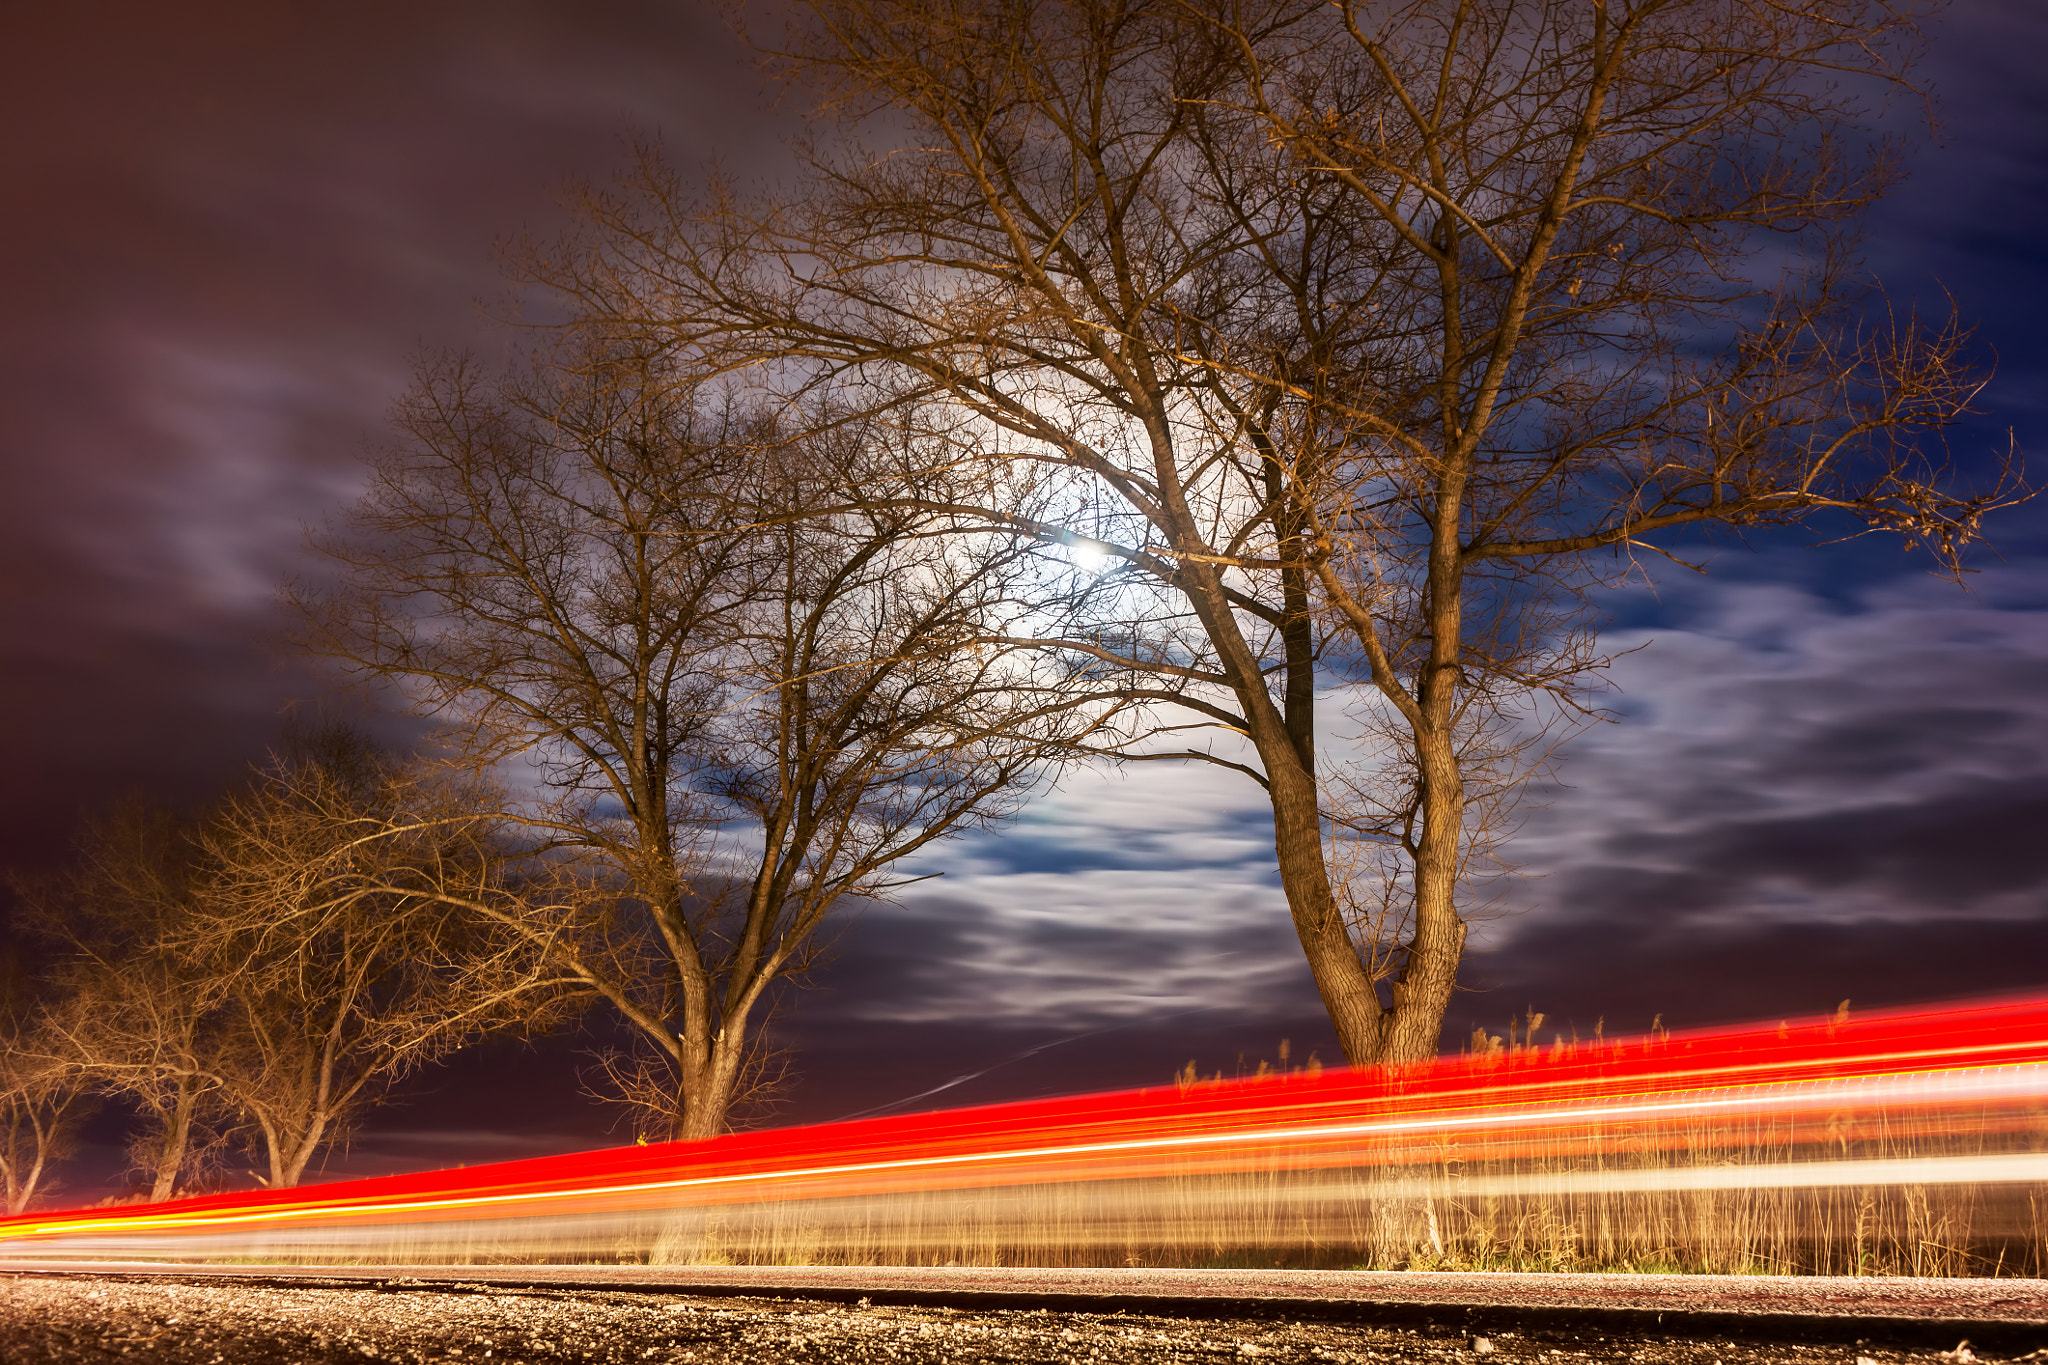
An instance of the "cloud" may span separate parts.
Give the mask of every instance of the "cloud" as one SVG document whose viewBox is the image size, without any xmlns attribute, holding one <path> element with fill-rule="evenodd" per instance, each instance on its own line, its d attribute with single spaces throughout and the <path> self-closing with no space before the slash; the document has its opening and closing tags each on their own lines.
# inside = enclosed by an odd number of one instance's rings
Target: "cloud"
<svg viewBox="0 0 2048 1365">
<path fill-rule="evenodd" d="M 1465 981 L 1504 1000 L 1461 1002 L 1463 1014 L 1507 1013 L 1526 1004 L 1594 1014 L 1614 1008 L 1701 1018 L 1822 1008 L 1841 997 L 1907 1000 L 2042 984 L 2048 972 L 2048 646 L 2048 567 L 2030 562 L 1988 572 L 1976 594 L 1921 579 L 1885 582 L 1844 603 L 1776 584 L 1713 584 L 1686 591 L 1669 629 L 1620 633 L 1610 644 L 1647 646 L 1616 665 L 1620 720 L 1579 737 L 1560 766 L 1563 783 L 1531 817 L 1514 850 L 1530 877 L 1511 888 L 1517 913 L 1481 930 Z"/>
<path fill-rule="evenodd" d="M 421 6 L 374 0 L 330 12 L 233 0 L 202 0 L 174 11 L 131 8 L 117 24 L 66 6 L 45 7 L 9 35 L 26 60 L 0 94 L 0 122 L 21 134 L 0 144 L 0 168 L 19 208 L 0 224 L 0 372 L 8 421 L 0 432 L 0 695 L 12 736 L 0 789 L 0 865 L 30 867 L 60 856 L 77 814 L 134 787 L 178 802 L 204 799 L 273 740 L 281 708 L 331 686 L 318 670 L 274 666 L 277 580 L 307 567 L 300 531 L 346 503 L 417 351 L 509 344 L 477 300 L 508 301 L 494 245 L 528 231 L 545 239 L 569 221 L 561 188 L 577 175 L 602 184 L 627 158 L 629 138 L 661 136 L 684 167 L 719 149 L 741 176 L 773 170 L 790 116 L 772 113 L 739 44 L 711 8 L 600 0 L 568 10 L 524 3 Z"/>
<path fill-rule="evenodd" d="M 890 902 L 847 913 L 827 990 L 805 1010 L 871 1021 L 971 1019 L 1009 1026 L 1089 1024 L 1199 1007 L 1262 1013 L 1282 999 L 1296 1004 L 1306 975 L 1277 878 L 1268 808 L 1262 790 L 1244 777 L 1200 764 L 1141 762 L 1119 768 L 1091 764 L 1067 770 L 1004 828 L 958 837 L 898 869 L 906 876 L 929 877 Z"/>
<path fill-rule="evenodd" d="M 1532 1005 L 1643 1027 L 1654 1013 L 1695 1021 L 1828 1008 L 1844 996 L 1902 1000 L 2026 985 L 2048 960 L 2048 569 L 2048 565 L 2020 564 L 1985 574 L 1972 595 L 1935 580 L 1898 579 L 1833 599 L 1781 583 L 1708 582 L 1666 593 L 1667 627 L 1615 631 L 1615 720 L 1574 740 L 1511 851 L 1529 875 L 1509 883 L 1508 915 L 1477 930 L 1452 1033 Z M 1264 794 L 1240 777 L 1194 764 L 1072 771 L 1008 830 L 955 842 L 914 870 L 947 874 L 851 921 L 813 1017 L 868 1026 L 915 1023 L 1022 1029 L 1127 1024 L 1205 1008 L 1255 1029 L 1259 1019 L 1318 1007 L 1278 885 Z"/>
</svg>

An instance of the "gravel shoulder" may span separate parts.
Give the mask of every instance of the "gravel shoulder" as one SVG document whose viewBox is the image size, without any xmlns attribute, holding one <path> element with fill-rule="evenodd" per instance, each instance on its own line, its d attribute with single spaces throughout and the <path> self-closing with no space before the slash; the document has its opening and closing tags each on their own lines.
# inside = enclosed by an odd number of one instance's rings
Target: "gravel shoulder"
<svg viewBox="0 0 2048 1365">
<path fill-rule="evenodd" d="M 0 1363 L 32 1365 L 147 1359 L 177 1365 L 270 1365 L 274 1362 L 704 1362 L 997 1362 L 1131 1365 L 1258 1360 L 1396 1365 L 1567 1365 L 1620 1360 L 1633 1365 L 1906 1365 L 1967 1365 L 1971 1360 L 2048 1360 L 2048 1325 L 2020 1319 L 1921 1317 L 1919 1335 L 1892 1330 L 1902 1319 L 1808 1316 L 1809 1333 L 1754 1329 L 1780 1320 L 1774 1314 L 1657 1325 L 1636 1317 L 1514 1318 L 1515 1307 L 1436 1304 L 1434 1316 L 1391 1320 L 1372 1299 L 1354 1299 L 1349 1316 L 1320 1311 L 1331 1300 L 1268 1295 L 1245 1312 L 1236 1293 L 1183 1302 L 1183 1311 L 1159 1312 L 1160 1296 L 1109 1293 L 1080 1306 L 967 1306 L 883 1301 L 911 1291 L 874 1284 L 865 1304 L 802 1292 L 740 1294 L 715 1284 L 628 1287 L 542 1281 L 541 1268 L 517 1267 L 523 1284 L 406 1276 L 320 1273 L 269 1279 L 254 1267 L 138 1270 L 45 1267 L 0 1269 Z M 1979 1301 L 2041 1293 L 2033 1281 L 1956 1282 L 1929 1286 L 1988 1285 Z M 1995 1337 L 1958 1349 L 1958 1326 Z M 1444 1282 L 1430 1287 L 1452 1294 L 1472 1292 Z M 577 1268 L 619 1274 L 636 1268 Z"/>
</svg>

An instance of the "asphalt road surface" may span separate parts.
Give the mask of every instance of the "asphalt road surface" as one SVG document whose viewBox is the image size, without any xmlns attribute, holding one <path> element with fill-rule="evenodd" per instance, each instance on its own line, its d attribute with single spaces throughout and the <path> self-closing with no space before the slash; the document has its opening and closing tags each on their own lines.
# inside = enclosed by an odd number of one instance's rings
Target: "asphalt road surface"
<svg viewBox="0 0 2048 1365">
<path fill-rule="evenodd" d="M 1552 1365 L 1621 1360 L 1633 1365 L 1904 1365 L 1967 1365 L 1971 1360 L 2048 1360 L 2048 1282 L 1320 1273 L 1311 1272 L 1031 1271 L 593 1267 L 382 1267 L 279 1272 L 251 1267 L 164 1267 L 0 1263 L 0 1363 L 30 1365 L 127 1360 L 196 1365 L 351 1362 L 870 1362 L 880 1365 L 992 1362 L 1157 1365 L 1185 1362 L 1354 1362 L 1358 1365 Z"/>
</svg>

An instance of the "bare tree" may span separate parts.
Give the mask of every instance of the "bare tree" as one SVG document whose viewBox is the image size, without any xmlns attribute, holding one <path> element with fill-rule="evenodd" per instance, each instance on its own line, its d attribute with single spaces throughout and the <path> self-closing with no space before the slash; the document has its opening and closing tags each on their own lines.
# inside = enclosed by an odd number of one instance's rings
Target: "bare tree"
<svg viewBox="0 0 2048 1365">
<path fill-rule="evenodd" d="M 527 372 L 491 379 L 460 362 L 429 369 L 401 418 L 410 442 L 384 459 L 347 535 L 325 544 L 351 571 L 347 591 L 302 599 L 322 649 L 409 688 L 424 709 L 445 718 L 471 762 L 529 759 L 542 788 L 522 809 L 547 862 L 518 899 L 478 903 L 477 913 L 522 934 L 617 1011 L 645 1045 L 644 1063 L 614 1070 L 625 1096 L 654 1111 L 656 1130 L 696 1138 L 720 1131 L 746 1083 L 758 1012 L 772 986 L 814 962 L 827 912 L 843 897 L 885 893 L 891 865 L 955 830 L 1000 818 L 1020 794 L 1064 704 L 1018 688 L 1001 650 L 977 659 L 951 648 L 1008 607 L 1018 556 L 1006 545 L 963 548 L 931 536 L 934 518 L 905 499 L 852 506 L 851 490 L 894 475 L 861 422 L 820 420 L 801 431 L 727 403 L 666 368 L 601 345 L 540 358 Z"/>
<path fill-rule="evenodd" d="M 0 1192 L 4 1192 L 6 1215 L 21 1214 L 44 1188 L 52 1165 L 71 1153 L 78 1125 L 91 1108 L 91 1086 L 83 1070 L 60 1054 L 59 1043 L 48 1034 L 48 1004 L 34 984 L 9 961 L 0 982 Z"/>
<path fill-rule="evenodd" d="M 527 938 L 476 921 L 469 908 L 485 897 L 505 897 L 504 880 L 517 861 L 499 837 L 498 794 L 418 761 L 398 762 L 343 726 L 293 734 L 280 756 L 210 810 L 191 820 L 132 800 L 86 829 L 75 868 L 60 876 L 16 882 L 27 930 L 56 947 L 30 1035 L 12 1049 L 27 1078 L 125 1099 L 141 1119 L 130 1148 L 157 1201 L 172 1197 L 240 1139 L 254 1143 L 272 1187 L 295 1186 L 312 1160 L 400 1078 L 491 1030 L 548 1028 L 576 1003 L 578 983 L 561 979 Z"/>
<path fill-rule="evenodd" d="M 52 1060 L 38 1050 L 0 1057 L 0 1178 L 4 1178 L 5 1208 L 9 1216 L 23 1212 L 44 1187 L 51 1165 L 72 1153 L 77 1125 L 85 1116 L 91 1091 L 87 1076 L 80 1069 Z M 16 1038 L 33 1048 L 33 1038 Z"/>
<path fill-rule="evenodd" d="M 827 126 L 795 191 L 747 198 L 723 183 L 700 191 L 648 155 L 622 194 L 589 197 L 590 232 L 530 261 L 531 277 L 565 290 L 589 326 L 784 390 L 901 411 L 954 470 L 979 469 L 980 497 L 945 504 L 960 523 L 1085 548 L 1092 559 L 1006 641 L 1086 659 L 1108 695 L 1149 702 L 1241 737 L 1252 756 L 1194 744 L 1186 755 L 1243 771 L 1270 796 L 1284 895 L 1325 1005 L 1352 1062 L 1432 1056 L 1463 952 L 1472 893 L 1536 752 L 1526 746 L 1538 700 L 1570 720 L 1596 667 L 1587 596 L 1661 533 L 1806 523 L 1896 531 L 1952 573 L 1987 512 L 2021 495 L 2009 472 L 1981 491 L 1959 490 L 1927 446 L 1978 391 L 1959 328 L 1871 315 L 1853 287 L 1848 229 L 1892 175 L 1884 145 L 1862 157 L 1855 92 L 1897 87 L 1912 31 L 1887 0 L 1412 1 L 1404 4 L 1101 0 L 816 0 L 785 54 L 792 73 L 823 85 Z M 1392 741 L 1383 762 L 1350 772 L 1317 726 L 1317 695 L 1341 683 L 1362 728 Z"/>
<path fill-rule="evenodd" d="M 98 1092 L 122 1097 L 136 1107 L 143 1124 L 131 1139 L 131 1157 L 150 1178 L 152 1200 L 167 1200 L 191 1175 L 196 1146 L 204 1148 L 221 1100 L 219 1069 L 226 992 L 218 972 L 175 952 L 169 945 L 191 922 L 198 876 L 193 830 L 170 812 L 129 800 L 89 826 L 80 842 L 78 866 L 62 876 L 17 884 L 29 930 L 58 946 L 61 956 L 53 974 L 56 1005 L 43 1029 L 51 1057 L 81 1069 Z"/>
<path fill-rule="evenodd" d="M 206 876 L 175 936 L 175 947 L 209 967 L 226 1005 L 210 1076 L 259 1137 L 270 1188 L 295 1186 L 318 1151 L 342 1138 L 356 1117 L 401 1078 L 492 1030 L 549 1028 L 567 1004 L 565 986 L 525 940 L 477 923 L 466 907 L 497 891 L 508 860 L 498 843 L 488 794 L 448 781 L 432 767 L 393 763 L 346 735 L 298 762 L 280 761 L 259 773 L 251 788 L 226 800 L 200 833 Z"/>
<path fill-rule="evenodd" d="M 128 1146 L 132 1168 L 148 1178 L 150 1202 L 166 1201 L 218 1177 L 233 1139 L 235 1117 L 224 1089 L 227 997 L 217 976 L 171 954 L 151 952 L 119 964 L 96 963 L 91 973 L 72 978 L 77 990 L 64 1002 L 62 1040 L 98 1093 L 125 1098 L 134 1105 L 142 1124 L 131 1133 Z"/>
</svg>

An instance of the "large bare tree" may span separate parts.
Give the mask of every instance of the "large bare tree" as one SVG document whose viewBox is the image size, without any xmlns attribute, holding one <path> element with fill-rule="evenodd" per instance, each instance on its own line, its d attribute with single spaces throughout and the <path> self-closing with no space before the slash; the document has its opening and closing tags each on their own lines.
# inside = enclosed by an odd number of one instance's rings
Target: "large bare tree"
<svg viewBox="0 0 2048 1365">
<path fill-rule="evenodd" d="M 843 897 L 885 892 L 891 866 L 953 831 L 1000 818 L 1022 794 L 1063 706 L 1019 687 L 1002 651 L 958 652 L 1009 608 L 1020 555 L 1006 543 L 963 546 L 935 536 L 930 492 L 854 506 L 849 488 L 872 489 L 902 468 L 857 419 L 769 417 L 730 404 L 664 367 L 599 343 L 540 356 L 526 369 L 491 377 L 464 361 L 429 368 L 401 417 L 408 441 L 381 461 L 347 532 L 325 543 L 349 571 L 342 591 L 302 596 L 320 648 L 405 688 L 475 764 L 529 761 L 539 789 L 518 810 L 538 838 L 536 873 L 520 897 L 479 901 L 476 913 L 524 935 L 632 1026 L 644 1062 L 613 1069 L 624 1098 L 642 1105 L 642 1131 L 697 1138 L 721 1131 L 758 1058 L 756 1023 L 771 987 L 815 960 L 828 910 Z"/>
<path fill-rule="evenodd" d="M 1977 391 L 1961 330 L 1867 308 L 1850 265 L 1855 215 L 1891 182 L 1890 148 L 1863 135 L 1858 100 L 1899 88 L 1915 38 L 1901 8 L 1882 0 L 1416 0 L 1395 4 L 1277 0 L 814 0 L 781 57 L 826 94 L 807 175 L 787 193 L 698 186 L 648 156 L 620 193 L 590 196 L 588 233 L 531 257 L 531 276 L 565 291 L 589 326 L 787 391 L 886 409 L 982 484 L 949 515 L 1040 542 L 1082 542 L 1075 575 L 1002 638 L 1085 659 L 1108 694 L 1153 703 L 1237 736 L 1249 753 L 1194 743 L 1190 754 L 1246 772 L 1271 798 L 1280 876 L 1295 927 L 1346 1055 L 1356 1063 L 1433 1055 L 1483 873 L 1550 703 L 1568 720 L 1593 669 L 1588 592 L 1685 527 L 1823 526 L 1897 532 L 1953 572 L 1987 512 L 2019 494 L 2004 473 L 1972 492 L 1947 477 L 1938 437 Z M 1316 710 L 1332 687 L 1386 748 L 1378 761 L 1349 765 Z"/>
</svg>

